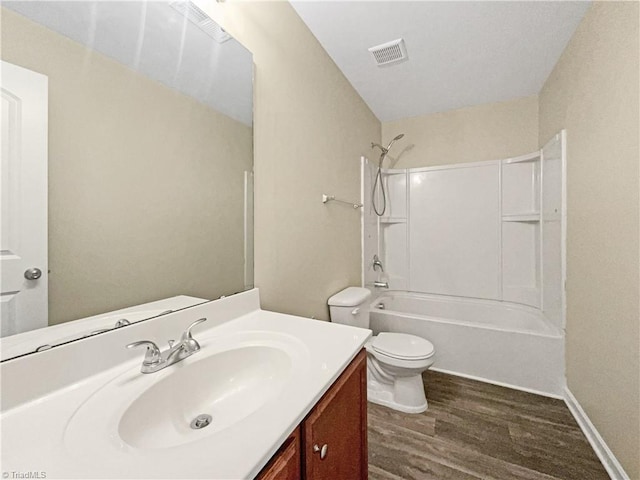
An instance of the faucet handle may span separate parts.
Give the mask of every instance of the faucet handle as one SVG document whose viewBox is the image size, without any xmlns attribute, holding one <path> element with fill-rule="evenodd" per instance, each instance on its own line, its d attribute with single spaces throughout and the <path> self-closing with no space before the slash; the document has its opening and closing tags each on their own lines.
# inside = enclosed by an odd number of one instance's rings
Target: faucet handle
<svg viewBox="0 0 640 480">
<path fill-rule="evenodd" d="M 193 337 L 191 331 L 193 328 L 201 323 L 205 322 L 208 318 L 200 318 L 192 323 L 184 332 L 182 335 L 181 342 L 188 350 L 192 351 L 196 351 L 200 349 L 200 345 Z"/>
<path fill-rule="evenodd" d="M 150 366 L 159 364 L 161 360 L 161 354 L 160 350 L 156 344 L 151 341 L 144 340 L 142 341 L 138 341 L 127 345 L 126 348 L 130 349 L 135 348 L 141 346 L 146 346 L 147 348 L 143 362 L 143 365 Z"/>
<path fill-rule="evenodd" d="M 191 332 L 192 329 L 199 324 L 200 324 L 206 321 L 208 319 L 206 318 L 200 318 L 192 323 L 185 331 L 185 336 L 188 338 L 193 338 Z"/>
</svg>

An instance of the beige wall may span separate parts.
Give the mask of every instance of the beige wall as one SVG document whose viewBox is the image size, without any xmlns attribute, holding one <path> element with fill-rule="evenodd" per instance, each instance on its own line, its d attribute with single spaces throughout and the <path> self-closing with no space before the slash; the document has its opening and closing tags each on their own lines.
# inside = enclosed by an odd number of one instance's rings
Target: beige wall
<svg viewBox="0 0 640 480">
<path fill-rule="evenodd" d="M 327 319 L 326 298 L 340 288 L 360 282 L 360 213 L 338 205 L 322 205 L 320 195 L 328 193 L 355 200 L 359 197 L 359 156 L 370 155 L 369 142 L 389 139 L 402 131 L 407 135 L 398 146 L 407 147 L 395 167 L 410 167 L 504 158 L 532 151 L 563 127 L 568 133 L 568 266 L 567 375 L 570 388 L 633 479 L 640 478 L 639 293 L 638 3 L 596 3 L 589 11 L 538 97 L 533 97 L 380 124 L 287 3 L 238 3 L 211 5 L 216 18 L 253 52 L 256 69 L 255 90 L 256 208 L 256 278 L 265 308 Z M 75 93 L 52 99 L 53 116 L 66 118 L 66 135 L 52 135 L 52 179 L 63 174 L 55 172 L 73 154 L 75 168 L 88 170 L 97 154 L 108 157 L 117 169 L 103 170 L 95 181 L 101 186 L 103 175 L 120 176 L 126 168 L 129 181 L 132 168 L 126 148 L 115 152 L 107 144 L 96 148 L 97 134 L 90 138 L 92 148 L 76 145 L 85 139 L 85 114 L 65 115 L 68 103 L 76 102 L 83 82 L 45 71 L 49 56 L 32 50 L 28 67 L 48 73 L 54 83 L 71 82 Z M 196 174 L 174 163 L 179 142 L 165 125 L 142 140 L 149 145 L 166 136 L 161 150 L 140 169 L 144 172 L 170 170 L 170 179 L 153 178 L 154 183 L 171 197 L 175 185 L 197 181 Z M 100 122 L 110 115 L 109 102 L 119 100 L 116 85 L 142 82 L 127 71 L 120 71 L 108 85 L 100 82 L 102 69 L 114 68 L 109 61 L 92 56 L 89 65 L 99 73 L 85 77 L 101 84 L 107 97 Z M 136 90 L 158 118 L 168 114 L 151 93 L 164 94 L 167 103 L 177 102 L 178 95 L 152 83 Z M 94 233 L 96 257 L 110 262 L 126 252 L 104 252 L 107 244 L 101 237 L 118 228 L 120 217 L 108 218 Z M 163 232 L 167 237 L 166 249 L 181 244 L 164 214 L 150 219 L 136 217 L 125 220 L 143 222 L 143 231 Z M 75 193 L 71 199 L 78 204 L 91 189 L 75 182 L 71 174 L 59 187 Z M 228 234 L 219 230 L 204 233 L 195 241 L 216 252 L 217 237 Z M 59 248 L 69 256 L 77 254 L 74 246 L 64 246 L 52 238 L 52 260 Z M 180 116 L 197 111 L 203 121 L 213 115 L 192 104 L 182 108 Z M 51 190 L 53 209 L 68 192 Z M 52 285 L 65 265 L 52 261 Z M 80 50 L 66 60 L 87 63 Z M 122 131 L 123 145 L 138 140 Z M 17 43 L 10 47 L 23 55 L 27 47 Z M 210 149 L 203 145 L 193 149 L 203 156 Z M 112 202 L 121 191 L 104 192 Z M 75 233 L 72 228 L 63 242 L 70 242 Z M 74 289 L 63 283 L 65 294 Z M 62 47 L 62 40 L 56 39 L 54 47 Z M 171 210 L 171 201 L 162 207 Z"/>
<path fill-rule="evenodd" d="M 2 59 L 49 76 L 49 209 L 50 323 L 56 323 L 179 294 L 213 298 L 243 289 L 243 171 L 252 169 L 252 133 L 251 129 L 187 97 L 150 80 L 99 54 L 93 53 L 79 44 L 29 21 L 9 10 L 2 9 Z"/>
<path fill-rule="evenodd" d="M 537 95 L 503 102 L 492 103 L 383 123 L 382 128 L 382 136 L 384 146 L 399 133 L 405 133 L 405 137 L 396 144 L 389 155 L 390 163 L 384 165 L 399 168 L 407 168 L 501 159 L 532 152 L 538 148 L 538 102 Z"/>
<path fill-rule="evenodd" d="M 640 417 L 639 208 L 640 151 L 639 140 L 639 3 L 597 2 L 589 10 L 540 93 L 540 145 L 562 128 L 567 129 L 568 161 L 567 330 L 566 357 L 568 386 L 626 470 L 631 479 L 640 479 Z"/>
<path fill-rule="evenodd" d="M 263 307 L 283 312 L 328 319 L 326 303 L 329 296 L 346 286 L 360 284 L 360 212 L 342 204 L 321 204 L 321 194 L 328 193 L 356 202 L 360 196 L 360 156 L 370 153 L 370 142 L 380 140 L 380 123 L 287 2 L 231 2 L 220 4 L 209 2 L 211 15 L 219 21 L 254 54 L 255 72 L 255 156 L 256 186 L 255 261 L 256 285 L 260 287 Z"/>
</svg>

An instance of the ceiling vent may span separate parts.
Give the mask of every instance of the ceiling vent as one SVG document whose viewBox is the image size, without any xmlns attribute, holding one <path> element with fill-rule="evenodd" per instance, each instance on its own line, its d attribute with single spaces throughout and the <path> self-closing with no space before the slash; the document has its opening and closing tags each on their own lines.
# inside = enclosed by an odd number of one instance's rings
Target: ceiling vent
<svg viewBox="0 0 640 480">
<path fill-rule="evenodd" d="M 170 2 L 170 6 L 172 7 L 220 44 L 230 39 L 231 37 L 223 28 L 210 18 L 207 14 L 191 1 L 185 1 L 182 0 Z"/>
<path fill-rule="evenodd" d="M 408 59 L 405 44 L 403 39 L 399 39 L 372 47 L 368 49 L 371 53 L 377 65 L 382 66 L 403 61 Z"/>
</svg>

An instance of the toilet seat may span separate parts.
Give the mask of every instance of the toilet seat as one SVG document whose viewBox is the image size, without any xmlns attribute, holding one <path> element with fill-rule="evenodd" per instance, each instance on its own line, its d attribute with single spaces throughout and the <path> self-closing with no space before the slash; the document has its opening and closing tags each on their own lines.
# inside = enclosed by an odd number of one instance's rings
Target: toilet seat
<svg viewBox="0 0 640 480">
<path fill-rule="evenodd" d="M 383 332 L 372 339 L 371 347 L 375 352 L 391 358 L 402 360 L 423 360 L 431 357 L 435 354 L 435 349 L 432 343 L 425 339 L 414 335 L 399 333 Z"/>
</svg>

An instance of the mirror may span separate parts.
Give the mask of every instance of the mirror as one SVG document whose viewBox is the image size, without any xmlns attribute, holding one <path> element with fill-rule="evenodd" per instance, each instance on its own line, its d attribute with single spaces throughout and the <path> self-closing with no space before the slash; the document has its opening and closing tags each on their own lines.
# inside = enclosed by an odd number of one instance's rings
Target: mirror
<svg viewBox="0 0 640 480">
<path fill-rule="evenodd" d="M 2 1 L 2 82 L 1 243 L 0 247 L 2 338 L 2 360 L 95 334 L 253 287 L 253 213 L 252 54 L 190 2 L 146 1 Z"/>
</svg>

